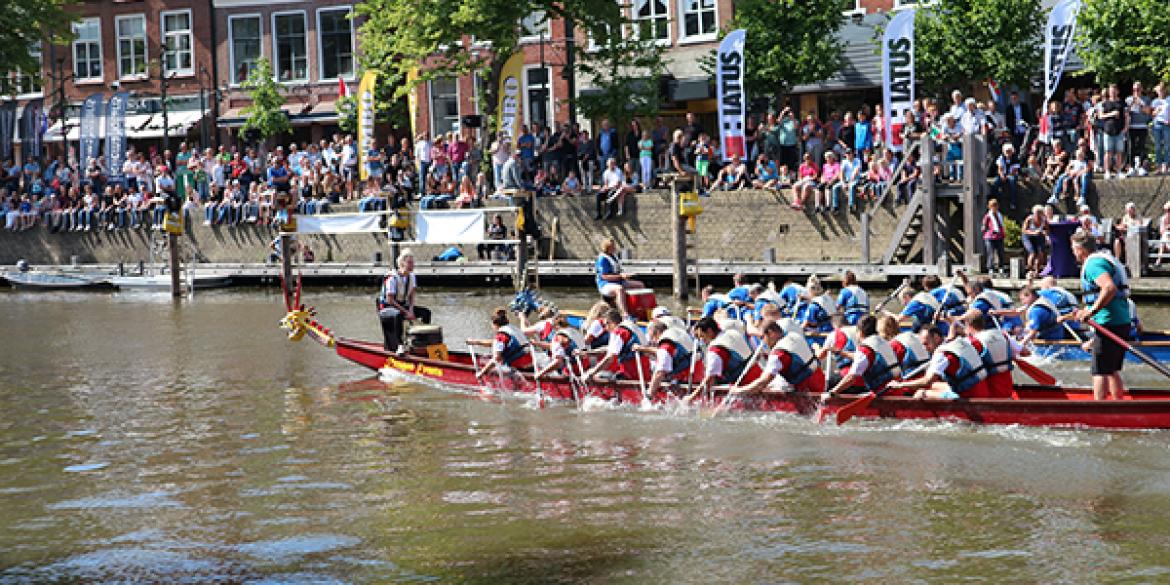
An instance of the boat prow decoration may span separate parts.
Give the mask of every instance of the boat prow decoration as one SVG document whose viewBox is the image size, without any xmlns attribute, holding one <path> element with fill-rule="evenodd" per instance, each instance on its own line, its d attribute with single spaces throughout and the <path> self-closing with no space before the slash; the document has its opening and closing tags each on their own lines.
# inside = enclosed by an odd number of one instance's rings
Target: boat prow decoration
<svg viewBox="0 0 1170 585">
<path fill-rule="evenodd" d="M 282 278 L 282 287 L 287 314 L 279 322 L 279 326 L 287 332 L 288 338 L 292 341 L 299 341 L 307 335 L 322 345 L 331 348 L 335 347 L 335 340 L 330 330 L 315 320 L 316 312 L 314 307 L 305 307 L 301 302 L 302 279 L 298 274 L 295 292 L 291 298 Z"/>
</svg>

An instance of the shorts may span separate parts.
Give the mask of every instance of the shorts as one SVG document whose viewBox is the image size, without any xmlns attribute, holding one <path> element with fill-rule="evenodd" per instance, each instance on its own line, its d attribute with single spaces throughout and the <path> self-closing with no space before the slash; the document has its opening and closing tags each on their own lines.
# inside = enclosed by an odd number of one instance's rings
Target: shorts
<svg viewBox="0 0 1170 585">
<path fill-rule="evenodd" d="M 1025 236 L 1023 239 L 1023 245 L 1027 252 L 1030 254 L 1042 253 L 1047 251 L 1046 237 L 1043 235 L 1037 235 L 1033 236 Z"/>
<path fill-rule="evenodd" d="M 604 297 L 615 297 L 622 290 L 623 286 L 621 283 L 610 282 L 599 287 L 600 294 Z"/>
<path fill-rule="evenodd" d="M 1122 153 L 1125 149 L 1125 137 L 1123 133 L 1115 136 L 1104 134 L 1103 139 L 1103 147 L 1106 153 Z"/>
<path fill-rule="evenodd" d="M 342 176 L 344 180 L 348 182 L 355 180 L 356 168 L 357 167 L 347 166 L 342 169 Z"/>
<path fill-rule="evenodd" d="M 695 164 L 696 171 L 699 176 L 706 178 L 708 175 L 709 165 L 709 161 L 705 160 L 697 160 Z"/>
<path fill-rule="evenodd" d="M 1092 349 L 1093 359 L 1090 373 L 1095 376 L 1100 375 L 1109 375 L 1120 371 L 1123 366 L 1126 350 L 1114 341 L 1098 333 L 1092 340 Z M 1106 325 L 1106 329 L 1112 332 L 1122 339 L 1128 339 L 1130 335 L 1130 324 L 1122 325 Z"/>
</svg>

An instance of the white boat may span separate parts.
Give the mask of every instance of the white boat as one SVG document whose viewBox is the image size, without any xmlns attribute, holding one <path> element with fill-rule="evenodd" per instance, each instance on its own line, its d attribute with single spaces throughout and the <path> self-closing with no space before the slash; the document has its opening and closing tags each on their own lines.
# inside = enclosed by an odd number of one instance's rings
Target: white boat
<svg viewBox="0 0 1170 585">
<path fill-rule="evenodd" d="M 169 274 L 156 274 L 154 275 L 141 275 L 111 276 L 108 281 L 120 290 L 148 291 L 153 292 L 170 292 L 171 278 Z M 198 275 L 184 274 L 181 279 L 181 284 L 186 291 L 189 286 L 199 290 L 218 288 L 230 286 L 231 280 L 229 276 L 207 275 Z"/>
</svg>

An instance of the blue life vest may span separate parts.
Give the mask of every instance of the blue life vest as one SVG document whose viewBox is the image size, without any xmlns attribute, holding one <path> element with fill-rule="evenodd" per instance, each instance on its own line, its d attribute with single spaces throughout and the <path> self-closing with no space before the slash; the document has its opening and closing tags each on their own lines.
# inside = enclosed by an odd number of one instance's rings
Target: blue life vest
<svg viewBox="0 0 1170 585">
<path fill-rule="evenodd" d="M 734 383 L 746 369 L 750 355 L 750 349 L 743 334 L 734 330 L 724 330 L 712 343 L 712 349 L 718 348 L 726 352 L 728 357 L 723 365 L 722 373 L 719 377 L 719 383 Z"/>
<path fill-rule="evenodd" d="M 635 358 L 636 354 L 634 347 L 639 344 L 640 338 L 637 332 L 631 328 L 631 326 L 623 322 L 617 328 L 625 330 L 628 334 L 622 345 L 621 349 L 617 357 L 618 363 L 624 363 Z M 613 334 L 622 336 L 615 331 Z"/>
<path fill-rule="evenodd" d="M 820 363 L 816 360 L 806 339 L 799 334 L 791 333 L 780 339 L 773 350 L 773 353 L 780 351 L 788 354 L 792 365 L 781 376 L 791 385 L 797 385 L 805 381 L 819 369 Z"/>
<path fill-rule="evenodd" d="M 844 345 L 840 350 L 852 353 L 858 349 L 859 341 L 857 337 L 857 333 L 855 327 L 847 327 L 840 330 L 842 334 L 846 337 L 846 341 Z M 852 358 L 841 355 L 833 357 L 838 368 L 847 368 L 851 366 L 853 362 Z"/>
<path fill-rule="evenodd" d="M 1037 295 L 1050 301 L 1058 310 L 1062 316 L 1070 313 L 1079 307 L 1079 302 L 1074 294 L 1063 288 L 1056 287 L 1036 291 Z"/>
<path fill-rule="evenodd" d="M 878 390 L 895 378 L 899 370 L 898 360 L 890 344 L 883 338 L 876 334 L 869 337 L 862 342 L 862 346 L 869 349 L 873 356 L 867 369 L 862 375 L 863 382 L 868 390 Z"/>
<path fill-rule="evenodd" d="M 930 355 L 917 336 L 910 332 L 903 332 L 898 334 L 895 338 L 903 347 L 905 351 L 900 364 L 902 375 L 904 376 L 915 371 L 930 360 Z"/>
<path fill-rule="evenodd" d="M 506 325 L 499 328 L 498 332 L 506 335 L 508 339 L 501 353 L 501 357 L 506 365 L 511 365 L 518 360 L 525 356 L 528 352 L 528 342 L 522 331 L 512 325 Z"/>
<path fill-rule="evenodd" d="M 840 293 L 838 299 L 839 310 L 842 310 L 844 318 L 847 324 L 854 325 L 865 315 L 869 312 L 869 301 L 867 293 L 862 289 L 855 285 L 851 285 L 844 288 Z"/>
<path fill-rule="evenodd" d="M 963 313 L 964 295 L 957 287 L 939 287 L 930 291 L 930 295 L 941 305 L 941 309 L 948 315 L 953 316 Z"/>
</svg>

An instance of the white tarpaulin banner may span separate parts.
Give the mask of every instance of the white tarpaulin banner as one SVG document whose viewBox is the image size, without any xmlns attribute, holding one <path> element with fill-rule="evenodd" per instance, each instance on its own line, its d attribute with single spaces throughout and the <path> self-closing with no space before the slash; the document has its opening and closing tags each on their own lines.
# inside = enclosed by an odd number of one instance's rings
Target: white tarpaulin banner
<svg viewBox="0 0 1170 585">
<path fill-rule="evenodd" d="M 470 244 L 483 242 L 485 233 L 484 214 L 481 210 L 452 210 L 448 211 L 419 211 L 415 218 L 416 241 L 421 244 Z"/>
<path fill-rule="evenodd" d="M 1077 16 L 1081 6 L 1081 0 L 1061 0 L 1053 8 L 1049 16 L 1045 29 L 1044 59 L 1045 63 L 1045 105 L 1053 97 L 1060 80 L 1073 44 Z"/>
<path fill-rule="evenodd" d="M 328 214 L 324 215 L 296 215 L 297 233 L 304 234 L 337 234 L 360 233 L 378 233 L 384 230 L 378 225 L 382 214 L 339 214 L 333 215 Z"/>
<path fill-rule="evenodd" d="M 911 109 L 914 99 L 914 29 L 915 9 L 908 9 L 898 13 L 889 23 L 885 31 L 882 46 L 882 64 L 885 125 L 885 144 L 895 151 L 902 151 L 901 131 L 904 124 L 905 112 Z"/>
<path fill-rule="evenodd" d="M 719 111 L 722 161 L 729 162 L 734 154 L 742 161 L 746 160 L 745 134 L 745 116 L 747 99 L 744 87 L 745 62 L 744 51 L 746 29 L 738 29 L 728 34 L 719 46 L 717 69 L 717 100 Z"/>
</svg>

